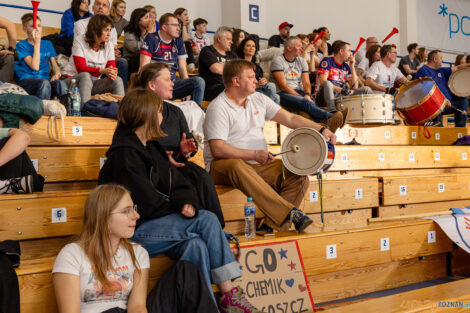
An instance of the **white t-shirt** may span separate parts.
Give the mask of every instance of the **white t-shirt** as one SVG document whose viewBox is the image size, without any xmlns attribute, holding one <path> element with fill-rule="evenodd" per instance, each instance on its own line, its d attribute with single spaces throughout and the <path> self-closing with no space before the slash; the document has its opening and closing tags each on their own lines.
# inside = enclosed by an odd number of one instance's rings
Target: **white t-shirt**
<svg viewBox="0 0 470 313">
<path fill-rule="evenodd" d="M 355 60 L 356 70 L 361 67 L 360 66 L 360 64 L 364 59 L 368 59 L 366 57 L 366 49 L 363 47 L 356 52 L 355 56 Z"/>
<path fill-rule="evenodd" d="M 63 74 L 67 76 L 73 76 L 78 73 L 75 64 L 74 56 L 85 60 L 87 66 L 94 68 L 105 68 L 108 62 L 115 60 L 114 47 L 111 42 L 107 42 L 104 49 L 96 51 L 90 48 L 83 38 L 77 38 L 74 42 L 72 49 L 72 54 L 67 65 L 64 67 Z M 94 80 L 98 79 L 101 75 L 97 72 L 92 74 L 92 79 Z"/>
<path fill-rule="evenodd" d="M 382 86 L 389 87 L 393 87 L 396 80 L 402 78 L 403 74 L 399 70 L 398 68 L 393 65 L 388 67 L 381 61 L 374 62 L 367 72 L 366 76 L 371 78 L 378 84 Z M 385 92 L 375 91 L 373 92 L 378 94 L 382 94 Z"/>
<path fill-rule="evenodd" d="M 202 38 L 199 38 L 196 33 L 195 31 L 192 32 L 193 46 L 195 45 L 200 51 L 201 51 L 203 47 L 208 46 L 212 44 L 212 41 L 210 37 L 207 33 L 202 34 Z"/>
<path fill-rule="evenodd" d="M 61 250 L 56 259 L 53 268 L 53 273 L 65 273 L 79 276 L 80 280 L 81 313 L 92 313 L 101 312 L 116 307 L 126 309 L 129 296 L 133 286 L 133 274 L 135 269 L 129 252 L 122 246 L 119 247 L 114 259 L 114 271 L 108 271 L 107 276 L 115 288 L 108 290 L 102 290 L 102 286 L 95 276 L 88 258 L 81 247 L 76 243 L 72 243 L 67 245 Z M 134 243 L 133 247 L 140 269 L 150 268 L 149 257 L 148 253 L 144 248 Z"/>
<path fill-rule="evenodd" d="M 209 140 L 217 139 L 224 140 L 227 144 L 240 149 L 261 150 L 267 150 L 267 144 L 263 132 L 265 121 L 270 120 L 277 114 L 281 107 L 266 96 L 258 92 L 256 92 L 247 97 L 245 108 L 237 105 L 228 99 L 224 91 L 211 102 L 207 110 L 203 128 L 204 130 L 204 158 L 206 171 L 210 171 L 211 162 L 213 158 L 209 143 Z M 257 163 L 253 161 L 249 163 Z"/>
<path fill-rule="evenodd" d="M 369 69 L 369 59 L 367 58 L 363 58 L 357 67 L 357 69 L 362 69 L 363 71 L 363 77 L 365 77 L 367 72 Z"/>
<path fill-rule="evenodd" d="M 77 38 L 81 38 L 84 39 L 88 24 L 91 17 L 83 19 L 81 19 L 74 23 L 74 45 Z M 117 33 L 115 28 L 113 27 L 111 30 L 109 41 L 110 42 L 114 45 L 117 45 Z"/>
</svg>

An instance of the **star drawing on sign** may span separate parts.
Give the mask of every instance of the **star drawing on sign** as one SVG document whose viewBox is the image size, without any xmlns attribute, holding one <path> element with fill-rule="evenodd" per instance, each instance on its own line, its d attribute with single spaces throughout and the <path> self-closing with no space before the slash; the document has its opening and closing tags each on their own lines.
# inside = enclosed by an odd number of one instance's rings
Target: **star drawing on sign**
<svg viewBox="0 0 470 313">
<path fill-rule="evenodd" d="M 287 265 L 290 267 L 291 271 L 296 270 L 296 265 L 292 260 L 290 264 Z"/>
<path fill-rule="evenodd" d="M 281 249 L 278 253 L 280 254 L 281 260 L 284 258 L 288 259 L 287 258 L 287 255 L 285 254 L 289 251 L 287 250 L 283 250 L 283 248 L 281 248 Z"/>
<path fill-rule="evenodd" d="M 448 7 L 443 3 L 440 7 L 441 11 L 437 13 L 439 14 L 437 15 L 441 15 L 442 14 L 444 18 L 447 14 L 448 16 L 448 11 L 447 13 Z"/>
</svg>

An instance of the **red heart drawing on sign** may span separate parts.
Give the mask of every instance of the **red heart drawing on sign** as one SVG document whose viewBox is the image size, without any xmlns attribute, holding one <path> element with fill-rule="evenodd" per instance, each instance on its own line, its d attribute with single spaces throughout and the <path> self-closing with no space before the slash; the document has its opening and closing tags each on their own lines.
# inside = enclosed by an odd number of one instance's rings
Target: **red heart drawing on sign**
<svg viewBox="0 0 470 313">
<path fill-rule="evenodd" d="M 303 292 L 307 290 L 307 287 L 304 286 L 300 284 L 299 283 L 298 287 L 301 292 Z"/>
</svg>

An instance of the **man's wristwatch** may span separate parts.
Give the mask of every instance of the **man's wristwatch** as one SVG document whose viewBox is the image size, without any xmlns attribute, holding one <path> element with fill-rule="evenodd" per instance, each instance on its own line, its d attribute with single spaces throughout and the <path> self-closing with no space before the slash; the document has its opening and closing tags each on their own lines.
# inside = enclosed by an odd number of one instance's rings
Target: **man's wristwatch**
<svg viewBox="0 0 470 313">
<path fill-rule="evenodd" d="M 322 134 L 322 132 L 326 129 L 330 130 L 329 129 L 329 127 L 327 126 L 323 126 L 319 131 L 320 134 Z"/>
</svg>

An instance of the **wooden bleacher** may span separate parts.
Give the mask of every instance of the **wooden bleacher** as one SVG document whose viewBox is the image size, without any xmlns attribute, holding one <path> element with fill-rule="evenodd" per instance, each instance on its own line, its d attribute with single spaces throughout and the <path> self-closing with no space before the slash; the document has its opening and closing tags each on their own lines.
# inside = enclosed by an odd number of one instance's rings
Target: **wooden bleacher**
<svg viewBox="0 0 470 313">
<path fill-rule="evenodd" d="M 336 160 L 329 172 L 324 175 L 323 190 L 323 209 L 325 213 L 325 225 L 320 224 L 320 202 L 318 198 L 319 185 L 315 177 L 310 177 L 310 187 L 300 207 L 315 220 L 307 234 L 279 233 L 272 239 L 257 238 L 256 243 L 294 239 L 298 241 L 314 301 L 320 303 L 444 277 L 450 274 L 464 275 L 470 273 L 469 256 L 453 247 L 452 243 L 433 221 L 414 219 L 394 222 L 368 223 L 370 217 L 384 217 L 445 210 L 449 208 L 470 205 L 469 189 L 470 167 L 464 153 L 470 156 L 470 148 L 463 146 L 445 146 L 456 140 L 460 133 L 467 134 L 467 128 L 429 128 L 435 141 L 422 139 L 422 129 L 415 139 L 411 139 L 414 127 L 398 126 L 345 128 L 338 132 L 359 133 L 354 138 L 364 145 L 358 146 L 336 145 Z M 31 144 L 27 152 L 37 161 L 39 173 L 46 176 L 45 192 L 31 195 L 0 195 L 0 240 L 14 239 L 21 240 L 22 262 L 17 271 L 20 283 L 22 312 L 57 312 L 51 281 L 51 270 L 55 256 L 66 243 L 73 241 L 81 226 L 83 205 L 88 193 L 95 185 L 104 153 L 110 145 L 116 122 L 111 119 L 79 117 L 65 117 L 65 138 L 58 119 L 57 127 L 49 122 L 49 117 L 44 117 L 34 125 L 21 124 L 31 137 Z M 238 234 L 243 231 L 243 206 L 247 198 L 238 190 L 225 186 L 216 186 L 227 224 L 226 230 Z M 151 259 L 150 285 L 154 284 L 173 261 L 163 255 Z M 270 151 L 279 152 L 283 128 L 272 122 L 266 122 L 265 134 L 271 144 Z M 67 223 L 51 223 L 51 208 L 67 208 Z M 325 246 L 336 243 L 338 256 L 334 259 L 325 259 Z M 390 238 L 390 251 L 380 251 L 380 238 Z M 427 243 L 428 231 L 436 231 L 436 243 Z M 193 161 L 203 166 L 202 155 L 199 151 Z M 72 136 L 79 126 L 83 136 Z M 400 188 L 407 185 L 406 195 L 400 195 Z M 355 304 L 346 304 L 328 310 L 345 308 Z M 253 240 L 247 243 L 240 235 L 242 245 L 253 244 Z M 450 294 L 444 293 L 443 299 L 453 299 Z M 444 184 L 444 192 L 439 192 L 439 184 Z M 263 218 L 262 213 L 257 209 L 257 218 Z M 390 131 L 389 138 L 379 135 Z M 410 136 L 398 139 L 401 133 Z M 438 143 L 435 133 L 440 133 Z M 372 312 L 382 312 L 378 307 Z"/>
</svg>

